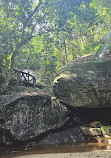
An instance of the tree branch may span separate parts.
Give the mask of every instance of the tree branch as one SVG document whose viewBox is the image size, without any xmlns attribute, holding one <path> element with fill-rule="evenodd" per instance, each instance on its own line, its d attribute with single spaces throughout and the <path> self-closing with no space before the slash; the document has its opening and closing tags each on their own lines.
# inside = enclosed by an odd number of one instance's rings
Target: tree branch
<svg viewBox="0 0 111 158">
<path fill-rule="evenodd" d="M 24 32 L 26 27 L 28 23 L 35 13 L 37 10 L 38 12 L 40 5 L 41 7 L 42 1 L 43 0 L 39 0 L 39 3 L 34 10 L 29 16 L 26 20 L 25 24 L 23 28 L 23 32 L 21 37 L 21 41 L 19 45 L 18 43 L 18 45 L 14 51 L 13 50 L 12 55 L 10 67 L 11 69 L 13 67 L 14 59 L 16 55 L 19 48 L 28 41 L 32 39 L 32 38 L 36 36 L 32 36 L 34 29 L 37 24 L 37 22 L 32 28 L 31 33 L 29 37 L 23 40 L 22 39 L 23 35 L 24 37 Z"/>
<path fill-rule="evenodd" d="M 39 3 L 34 10 L 29 16 L 26 20 L 25 24 L 23 28 L 23 33 L 28 23 L 32 17 L 35 13 L 36 12 L 37 12 L 42 3 L 42 0 L 39 0 Z"/>
</svg>

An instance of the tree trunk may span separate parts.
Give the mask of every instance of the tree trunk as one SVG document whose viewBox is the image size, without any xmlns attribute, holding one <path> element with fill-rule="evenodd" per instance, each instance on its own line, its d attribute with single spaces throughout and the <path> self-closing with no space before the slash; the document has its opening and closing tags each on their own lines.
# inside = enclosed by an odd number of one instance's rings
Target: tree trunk
<svg viewBox="0 0 111 158">
<path fill-rule="evenodd" d="M 64 63 L 67 64 L 67 54 L 66 43 L 64 39 L 64 41 Z"/>
<path fill-rule="evenodd" d="M 12 69 L 13 67 L 16 54 L 17 54 L 15 50 L 14 52 L 13 50 L 12 55 L 10 60 L 9 69 Z"/>
</svg>

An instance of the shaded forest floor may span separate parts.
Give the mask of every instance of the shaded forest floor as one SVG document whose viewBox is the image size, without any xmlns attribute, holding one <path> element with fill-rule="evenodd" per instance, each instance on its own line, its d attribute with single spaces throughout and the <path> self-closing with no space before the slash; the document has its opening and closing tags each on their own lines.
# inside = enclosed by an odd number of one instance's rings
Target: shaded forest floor
<svg viewBox="0 0 111 158">
<path fill-rule="evenodd" d="M 111 158 L 111 151 L 106 151 L 102 150 L 104 151 L 97 151 L 85 152 L 71 153 L 65 153 L 51 154 L 44 154 L 40 155 L 42 154 L 37 154 L 24 156 L 16 157 L 17 158 L 90 158 L 88 157 L 94 158 L 98 157 L 103 158 Z"/>
<path fill-rule="evenodd" d="M 14 158 L 12 157 L 21 158 L 90 158 L 88 157 L 94 158 L 98 157 L 103 158 L 111 158 L 111 147 L 109 148 L 108 148 L 104 146 L 99 146 L 92 144 L 88 144 L 90 145 L 82 146 L 78 145 L 72 146 L 65 146 L 67 147 L 63 146 L 64 147 L 58 146 L 57 148 L 57 146 L 53 148 L 52 147 L 50 148 L 45 148 L 45 149 L 43 148 L 34 150 L 24 151 L 14 151 L 14 150 L 11 152 L 7 154 L 6 153 L 1 155 L 1 158 Z"/>
</svg>

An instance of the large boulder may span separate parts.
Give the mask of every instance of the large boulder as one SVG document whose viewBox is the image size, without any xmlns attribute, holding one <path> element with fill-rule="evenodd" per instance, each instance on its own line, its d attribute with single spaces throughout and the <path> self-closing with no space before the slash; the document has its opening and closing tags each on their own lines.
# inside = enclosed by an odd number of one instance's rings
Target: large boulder
<svg viewBox="0 0 111 158">
<path fill-rule="evenodd" d="M 3 82 L 4 84 L 4 77 L 0 75 L 0 86 Z"/>
<path fill-rule="evenodd" d="M 87 133 L 89 134 L 84 134 L 80 127 L 79 126 L 75 126 L 77 127 L 74 127 L 60 131 L 56 132 L 57 133 L 52 133 L 42 139 L 38 144 L 39 146 L 43 146 L 43 145 L 47 146 L 60 145 L 75 145 L 83 143 L 86 143 L 97 142 L 96 136 L 97 136 L 102 134 L 95 134 L 97 135 L 92 134 L 92 132 Z M 86 131 L 85 129 L 84 131 Z"/>
<path fill-rule="evenodd" d="M 111 107 L 111 60 L 107 61 L 108 60 L 101 61 L 93 60 L 87 61 L 87 60 L 86 56 L 83 60 L 78 60 L 71 63 L 62 68 L 57 74 L 54 81 L 53 87 L 54 93 L 57 98 L 64 103 L 68 104 L 75 107 L 81 107 L 96 108 L 107 107 Z M 90 59 L 95 58 L 92 54 L 92 58 Z"/>
<path fill-rule="evenodd" d="M 0 73 L 0 92 L 1 94 L 3 87 L 4 82 L 5 84 L 5 79 Z"/>
<path fill-rule="evenodd" d="M 10 130 L 16 138 L 18 140 L 24 141 L 27 140 L 31 139 L 34 137 L 38 136 L 43 133 L 51 129 L 55 129 L 58 128 L 64 124 L 67 118 L 66 117 L 66 108 L 55 100 L 52 100 L 50 96 L 44 95 L 34 95 L 32 96 L 25 96 L 18 98 L 11 102 L 0 106 L 0 127 L 6 130 Z"/>
</svg>

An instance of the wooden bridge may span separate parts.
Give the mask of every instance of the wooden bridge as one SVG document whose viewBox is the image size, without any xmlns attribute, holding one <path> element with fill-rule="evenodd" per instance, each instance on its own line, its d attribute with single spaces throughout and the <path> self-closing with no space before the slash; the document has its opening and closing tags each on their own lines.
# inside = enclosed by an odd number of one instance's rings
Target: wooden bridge
<svg viewBox="0 0 111 158">
<path fill-rule="evenodd" d="M 36 79 L 33 75 L 29 74 L 29 71 L 28 73 L 26 72 L 21 71 L 13 69 L 14 73 L 13 71 L 13 74 L 16 74 L 16 78 L 18 83 L 22 83 L 21 82 L 25 83 L 29 83 L 33 85 L 35 88 L 36 83 Z"/>
</svg>

